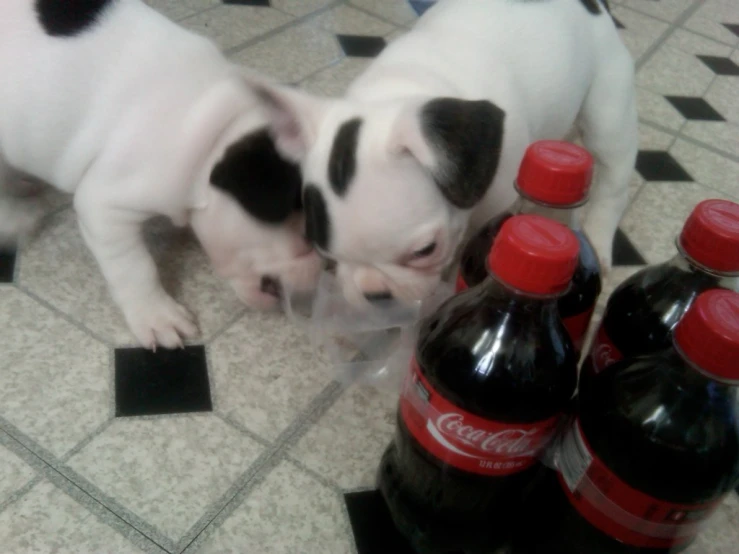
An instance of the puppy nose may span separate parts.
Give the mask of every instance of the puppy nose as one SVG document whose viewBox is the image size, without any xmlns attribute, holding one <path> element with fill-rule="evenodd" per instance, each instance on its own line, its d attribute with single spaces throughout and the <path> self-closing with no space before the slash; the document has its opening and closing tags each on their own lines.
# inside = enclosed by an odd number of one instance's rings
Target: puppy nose
<svg viewBox="0 0 739 554">
<path fill-rule="evenodd" d="M 389 300 L 393 300 L 393 294 L 389 291 L 380 291 L 376 292 L 364 292 L 364 298 L 370 302 L 377 302 Z"/>
</svg>

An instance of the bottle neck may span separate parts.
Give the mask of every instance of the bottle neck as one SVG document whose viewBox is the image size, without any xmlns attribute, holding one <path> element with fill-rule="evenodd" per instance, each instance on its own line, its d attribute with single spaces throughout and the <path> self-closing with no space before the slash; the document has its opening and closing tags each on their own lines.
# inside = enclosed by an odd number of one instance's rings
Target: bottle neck
<svg viewBox="0 0 739 554">
<path fill-rule="evenodd" d="M 673 347 L 668 355 L 678 362 L 670 364 L 671 370 L 670 375 L 677 383 L 687 387 L 704 389 L 711 395 L 717 396 L 722 395 L 732 397 L 737 395 L 737 388 L 739 382 L 728 382 L 720 380 L 705 371 L 692 362 L 673 339 Z"/>
<path fill-rule="evenodd" d="M 698 273 L 715 280 L 715 284 L 717 288 L 722 288 L 739 292 L 739 274 L 733 273 L 723 273 L 714 271 L 697 263 L 678 246 L 678 253 L 667 263 L 670 265 L 685 272 Z"/>
<path fill-rule="evenodd" d="M 582 214 L 581 205 L 575 206 L 570 205 L 559 207 L 539 203 L 531 199 L 521 195 L 514 203 L 510 212 L 516 215 L 527 214 L 539 215 L 563 224 L 575 231 L 579 231 L 581 227 L 581 218 Z"/>
<path fill-rule="evenodd" d="M 489 277 L 484 283 L 483 287 L 485 294 L 493 298 L 500 299 L 505 299 L 513 303 L 517 303 L 529 305 L 533 307 L 537 306 L 541 308 L 556 307 L 556 303 L 561 294 L 545 295 L 535 294 L 520 290 L 512 286 L 497 277 L 493 270 L 489 270 Z"/>
</svg>

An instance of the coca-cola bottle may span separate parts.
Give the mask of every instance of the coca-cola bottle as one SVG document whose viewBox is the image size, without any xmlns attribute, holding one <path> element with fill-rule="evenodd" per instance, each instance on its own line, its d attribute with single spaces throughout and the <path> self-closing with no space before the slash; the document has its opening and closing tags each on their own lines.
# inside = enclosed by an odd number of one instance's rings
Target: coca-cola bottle
<svg viewBox="0 0 739 554">
<path fill-rule="evenodd" d="M 576 235 L 580 244 L 580 257 L 570 290 L 559 298 L 560 313 L 578 354 L 581 350 L 596 303 L 602 287 L 600 267 L 596 253 L 580 226 L 580 209 L 587 200 L 593 172 L 593 161 L 591 155 L 581 147 L 567 142 L 546 140 L 535 142 L 527 149 L 520 167 L 515 185 L 519 193 L 519 198 L 509 209 L 491 220 L 467 243 L 463 251 L 456 286 L 457 291 L 476 285 L 488 277 L 486 264 L 487 256 L 494 239 L 504 222 L 514 214 L 539 214 L 558 221 L 570 227 Z"/>
<path fill-rule="evenodd" d="M 714 288 L 739 289 L 739 204 L 724 200 L 706 200 L 697 205 L 688 218 L 677 241 L 677 254 L 665 263 L 645 268 L 624 281 L 611 295 L 588 357 L 583 364 L 583 378 L 592 373 L 597 373 L 622 358 L 657 352 L 671 346 L 671 331 L 700 292 Z"/>
<path fill-rule="evenodd" d="M 700 295 L 675 329 L 674 347 L 660 353 L 616 362 L 596 378 L 583 381 L 578 399 L 579 414 L 565 434 L 555 458 L 558 472 L 550 471 L 543 484 L 527 499 L 526 522 L 514 538 L 514 554 L 650 554 L 679 552 L 688 547 L 707 518 L 739 482 L 739 406 L 736 386 L 739 382 L 739 293 L 715 288 Z"/>
<path fill-rule="evenodd" d="M 576 355 L 556 307 L 557 298 L 566 291 L 577 263 L 578 241 L 572 232 L 563 225 L 539 216 L 523 215 L 506 221 L 488 257 L 491 279 L 446 301 L 435 313 L 423 321 L 414 358 L 400 398 L 395 439 L 384 454 L 378 474 L 379 487 L 395 523 L 419 553 L 444 553 L 457 551 L 489 553 L 506 540 L 524 489 L 536 473 L 537 459 L 556 433 L 562 414 L 576 390 Z"/>
</svg>

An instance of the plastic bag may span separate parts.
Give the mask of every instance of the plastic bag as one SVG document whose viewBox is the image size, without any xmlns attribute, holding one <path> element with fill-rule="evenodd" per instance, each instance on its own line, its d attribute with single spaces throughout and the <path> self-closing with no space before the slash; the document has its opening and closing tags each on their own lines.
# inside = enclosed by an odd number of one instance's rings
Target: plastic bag
<svg viewBox="0 0 739 554">
<path fill-rule="evenodd" d="M 429 299 L 407 304 L 392 299 L 369 303 L 359 306 L 349 303 L 343 295 L 334 275 L 324 270 L 314 294 L 309 296 L 287 292 L 284 296 L 284 307 L 289 320 L 303 328 L 310 338 L 315 354 L 321 360 L 334 368 L 337 380 L 344 383 L 362 382 L 380 388 L 398 391 L 414 349 L 418 325 L 421 319 L 452 294 L 453 286 L 443 283 Z"/>
</svg>

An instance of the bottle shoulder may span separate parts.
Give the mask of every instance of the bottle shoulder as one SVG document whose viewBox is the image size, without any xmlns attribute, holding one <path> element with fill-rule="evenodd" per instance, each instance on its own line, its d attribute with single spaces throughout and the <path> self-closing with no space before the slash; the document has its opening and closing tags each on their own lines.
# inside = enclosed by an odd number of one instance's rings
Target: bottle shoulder
<svg viewBox="0 0 739 554">
<path fill-rule="evenodd" d="M 535 302 L 530 303 L 513 301 L 504 297 L 490 297 L 479 287 L 450 300 L 422 324 L 417 347 L 417 359 L 423 370 L 450 401 L 464 404 L 472 411 L 483 417 L 521 421 L 535 421 L 552 416 L 573 395 L 576 382 L 576 359 L 573 347 L 557 313 L 553 300 L 546 308 Z"/>
<path fill-rule="evenodd" d="M 679 502 L 702 502 L 714 498 L 735 487 L 739 478 L 739 426 L 737 422 L 737 399 L 735 391 L 691 373 L 674 351 L 657 355 L 618 362 L 598 375 L 584 375 L 580 383 L 579 414 L 583 431 L 595 452 L 620 478 L 636 488 L 656 497 Z"/>
</svg>

